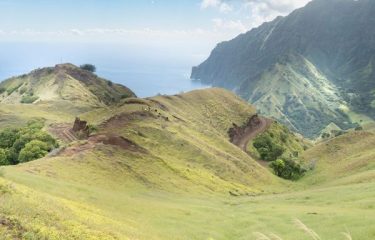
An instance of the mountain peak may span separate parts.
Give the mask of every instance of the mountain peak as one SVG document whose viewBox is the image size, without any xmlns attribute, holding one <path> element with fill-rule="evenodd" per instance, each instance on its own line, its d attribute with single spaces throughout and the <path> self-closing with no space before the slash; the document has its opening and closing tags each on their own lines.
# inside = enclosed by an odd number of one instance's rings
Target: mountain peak
<svg viewBox="0 0 375 240">
<path fill-rule="evenodd" d="M 375 84 L 373 80 L 375 75 L 375 43 L 374 18 L 375 1 L 365 0 L 314 0 L 302 8 L 296 10 L 286 17 L 278 18 L 233 39 L 218 45 L 212 52 L 209 58 L 197 67 L 192 68 L 192 79 L 198 79 L 205 83 L 233 90 L 245 99 L 257 106 L 263 114 L 274 117 L 308 137 L 315 137 L 329 124 L 333 122 L 344 129 L 351 128 L 358 123 L 350 119 L 350 112 L 355 112 L 375 118 Z"/>
</svg>

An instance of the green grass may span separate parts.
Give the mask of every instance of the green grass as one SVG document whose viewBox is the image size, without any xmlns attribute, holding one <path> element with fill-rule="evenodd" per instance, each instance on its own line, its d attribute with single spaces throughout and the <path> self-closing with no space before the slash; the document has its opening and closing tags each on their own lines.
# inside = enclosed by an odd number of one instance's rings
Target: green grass
<svg viewBox="0 0 375 240">
<path fill-rule="evenodd" d="M 254 232 L 274 233 L 285 239 L 306 239 L 304 232 L 299 230 L 293 225 L 292 220 L 296 218 L 300 219 L 319 234 L 324 239 L 343 239 L 340 233 L 349 230 L 354 239 L 373 239 L 375 232 L 371 227 L 375 217 L 371 212 L 374 210 L 375 187 L 374 183 L 357 184 L 335 187 L 321 188 L 290 193 L 236 198 L 227 196 L 203 195 L 191 193 L 169 193 L 154 189 L 147 189 L 137 186 L 127 187 L 115 184 L 110 187 L 99 186 L 96 182 L 89 184 L 81 184 L 71 180 L 58 180 L 53 177 L 40 177 L 33 174 L 18 173 L 11 171 L 4 176 L 11 175 L 10 180 L 27 186 L 14 185 L 15 192 L 2 197 L 2 212 L 11 212 L 14 217 L 20 221 L 23 227 L 36 236 L 48 236 L 50 240 L 63 236 L 67 239 L 73 239 L 74 235 L 91 239 L 117 238 L 122 239 L 253 239 Z M 37 224 L 31 220 L 38 215 Z M 97 180 L 101 173 L 92 175 Z M 108 177 L 104 175 L 100 177 L 107 181 Z"/>
<path fill-rule="evenodd" d="M 284 239 L 304 240 L 309 237 L 292 222 L 297 218 L 319 234 L 322 239 L 336 240 L 345 239 L 341 232 L 350 232 L 353 239 L 370 240 L 375 239 L 375 232 L 372 226 L 375 219 L 374 211 L 375 189 L 373 157 L 374 135 L 362 132 L 345 135 L 312 148 L 302 155 L 305 162 L 317 159 L 315 169 L 299 182 L 290 182 L 277 178 L 268 170 L 262 167 L 240 149 L 229 143 L 227 130 L 235 123 L 241 126 L 256 110 L 230 93 L 219 89 L 209 89 L 176 96 L 161 96 L 140 101 L 125 101 L 117 106 L 97 109 L 80 115 L 84 119 L 99 126 L 99 134 L 115 134 L 131 140 L 146 151 L 140 152 L 102 144 L 93 144 L 88 141 L 72 143 L 64 154 L 45 158 L 25 164 L 0 168 L 0 218 L 5 224 L 0 224 L 0 234 L 8 239 L 112 239 L 176 239 L 187 240 L 256 239 L 256 231 L 268 235 L 273 233 Z M 72 122 L 74 112 L 66 111 L 64 116 L 44 105 L 16 106 L 14 114 L 19 119 L 42 116 L 49 122 Z M 0 110 L 11 115 L 11 107 L 3 104 Z M 151 113 L 146 108 L 151 106 Z"/>
<path fill-rule="evenodd" d="M 372 133 L 359 131 L 361 132 L 352 132 L 326 142 L 324 142 L 307 151 L 303 156 L 305 164 L 312 164 L 316 166 L 315 170 L 307 175 L 307 176 L 302 180 L 310 185 L 325 184 L 333 185 L 353 183 L 359 183 L 373 181 L 375 180 L 375 165 L 374 161 L 375 155 L 375 135 Z"/>
<path fill-rule="evenodd" d="M 260 137 L 264 136 L 268 136 L 272 139 L 273 143 L 283 147 L 285 151 L 282 156 L 288 158 L 297 157 L 301 155 L 307 148 L 312 144 L 305 140 L 300 136 L 292 132 L 286 127 L 277 122 L 271 124 L 270 128 L 259 136 Z M 253 145 L 255 139 L 248 143 L 247 150 L 249 153 L 257 159 L 260 159 L 260 155 L 256 149 Z"/>
</svg>

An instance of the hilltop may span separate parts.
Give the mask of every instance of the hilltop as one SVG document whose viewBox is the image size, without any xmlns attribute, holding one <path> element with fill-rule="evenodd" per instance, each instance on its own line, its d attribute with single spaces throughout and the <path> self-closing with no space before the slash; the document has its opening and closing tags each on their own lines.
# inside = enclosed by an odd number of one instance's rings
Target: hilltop
<svg viewBox="0 0 375 240">
<path fill-rule="evenodd" d="M 47 124 L 73 123 L 75 117 L 83 113 L 97 109 L 106 108 L 115 105 L 127 98 L 136 97 L 134 93 L 126 87 L 101 78 L 89 71 L 80 68 L 71 64 L 61 64 L 54 67 L 49 67 L 35 70 L 30 73 L 8 79 L 0 83 L 0 114 L 2 121 L 0 121 L 0 128 L 14 126 L 21 126 L 34 119 L 43 119 Z"/>
<path fill-rule="evenodd" d="M 85 70 L 71 64 L 60 64 L 53 67 L 44 68 L 35 70 L 28 74 L 8 79 L 0 83 L 0 102 L 6 104 L 48 104 L 52 103 L 61 105 L 66 104 L 74 105 L 74 107 L 89 108 L 94 108 L 107 106 L 117 102 L 124 98 L 135 97 L 135 94 L 129 89 L 123 86 L 104 79 L 87 70 Z"/>
<path fill-rule="evenodd" d="M 316 138 L 327 125 L 334 124 L 343 130 L 354 127 L 358 124 L 362 125 L 370 117 L 372 123 L 375 116 L 374 103 L 375 99 L 374 70 L 374 52 L 375 46 L 372 40 L 375 32 L 372 27 L 375 23 L 373 15 L 375 7 L 374 1 L 368 0 L 355 1 L 351 0 L 314 0 L 303 8 L 296 10 L 286 17 L 279 17 L 229 41 L 218 44 L 206 61 L 192 69 L 191 78 L 196 79 L 214 86 L 224 87 L 237 93 L 243 98 L 256 106 L 262 114 L 274 117 L 292 129 L 310 138 Z"/>
</svg>

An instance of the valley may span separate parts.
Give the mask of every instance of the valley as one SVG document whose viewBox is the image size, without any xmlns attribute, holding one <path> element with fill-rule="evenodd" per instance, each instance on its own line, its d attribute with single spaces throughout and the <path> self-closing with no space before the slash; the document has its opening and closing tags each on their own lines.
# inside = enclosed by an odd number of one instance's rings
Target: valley
<svg viewBox="0 0 375 240">
<path fill-rule="evenodd" d="M 230 0 L 158 1 L 89 1 L 3 0 L 0 6 L 0 240 L 375 240 L 375 27 L 375 0 Z"/>
<path fill-rule="evenodd" d="M 263 236 L 277 236 L 282 239 L 305 239 L 310 236 L 301 228 L 301 222 L 315 231 L 323 239 L 343 239 L 342 231 L 357 239 L 371 239 L 375 237 L 374 229 L 370 227 L 374 221 L 375 173 L 373 164 L 375 137 L 374 132 L 356 131 L 313 145 L 281 125 L 258 115 L 256 109 L 231 92 L 217 88 L 212 88 L 169 96 L 165 95 L 142 99 L 133 97 L 121 98 L 109 103 L 103 101 L 88 105 L 94 101 L 82 95 L 64 100 L 53 98 L 31 104 L 11 102 L 1 104 L 1 128 L 24 125 L 30 119 L 44 119 L 44 129 L 59 141 L 59 150 L 40 159 L 17 165 L 0 167 L 0 236 L 4 239 L 259 239 Z M 298 181 L 285 180 L 276 176 L 268 166 L 259 164 L 257 153 L 252 146 L 257 136 L 271 136 L 277 144 L 283 143 L 285 158 L 297 152 L 302 165 L 311 169 Z M 96 130 L 87 138 L 69 137 L 76 117 L 96 126 Z M 233 139 L 236 144 L 231 143 L 230 128 L 237 129 Z M 75 66 L 74 71 L 82 72 Z M 51 82 L 47 79 L 43 85 Z"/>
</svg>

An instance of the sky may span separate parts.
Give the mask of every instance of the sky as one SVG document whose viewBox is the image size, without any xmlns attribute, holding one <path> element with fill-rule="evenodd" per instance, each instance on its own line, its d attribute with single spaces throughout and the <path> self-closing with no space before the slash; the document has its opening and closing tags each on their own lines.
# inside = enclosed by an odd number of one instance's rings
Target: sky
<svg viewBox="0 0 375 240">
<path fill-rule="evenodd" d="M 86 62 L 95 64 L 99 70 L 99 74 L 112 73 L 103 77 L 113 77 L 115 72 L 121 70 L 124 74 L 118 74 L 115 81 L 127 84 L 130 70 L 134 80 L 141 79 L 141 75 L 147 74 L 161 80 L 177 72 L 184 78 L 188 78 L 192 66 L 196 66 L 207 58 L 212 50 L 219 42 L 228 40 L 280 15 L 286 15 L 295 9 L 303 6 L 310 0 L 0 0 L 0 79 L 25 73 L 39 67 L 51 66 L 63 62 L 70 62 L 78 65 Z M 149 84 L 150 76 L 144 84 Z"/>
<path fill-rule="evenodd" d="M 165 45 L 174 46 L 184 42 L 201 45 L 211 46 L 221 41 L 230 39 L 259 25 L 263 22 L 271 20 L 279 15 L 286 15 L 293 10 L 306 4 L 310 0 L 162 0 L 46 0 L 0 0 L 0 41 L 33 41 L 54 42 L 58 41 L 81 42 L 118 42 L 137 45 Z"/>
</svg>

